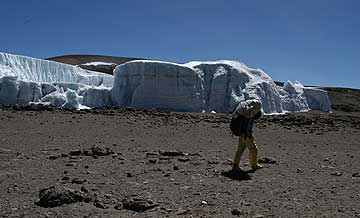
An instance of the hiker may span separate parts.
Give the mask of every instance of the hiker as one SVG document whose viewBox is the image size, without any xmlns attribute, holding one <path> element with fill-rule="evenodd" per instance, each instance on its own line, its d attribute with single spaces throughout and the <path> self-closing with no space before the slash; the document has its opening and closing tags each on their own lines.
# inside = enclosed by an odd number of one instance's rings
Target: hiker
<svg viewBox="0 0 360 218">
<path fill-rule="evenodd" d="M 261 109 L 261 104 L 259 100 L 255 99 L 249 99 L 251 100 L 241 101 L 234 111 L 231 122 L 230 127 L 234 135 L 239 136 L 239 140 L 237 148 L 233 162 L 233 170 L 240 170 L 239 165 L 241 157 L 246 147 L 249 149 L 249 159 L 250 165 L 253 170 L 261 169 L 263 167 L 258 163 L 257 156 L 257 148 L 253 134 L 253 129 L 255 120 L 261 117 L 262 114 Z"/>
</svg>

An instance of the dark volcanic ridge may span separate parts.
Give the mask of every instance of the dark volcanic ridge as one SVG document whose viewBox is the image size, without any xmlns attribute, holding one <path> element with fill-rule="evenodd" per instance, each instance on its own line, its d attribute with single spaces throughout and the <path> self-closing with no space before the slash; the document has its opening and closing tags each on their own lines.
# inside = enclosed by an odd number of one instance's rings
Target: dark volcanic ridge
<svg viewBox="0 0 360 218">
<path fill-rule="evenodd" d="M 60 56 L 47 58 L 47 60 L 73 65 L 77 65 L 83 69 L 101 72 L 112 75 L 114 69 L 117 65 L 125 63 L 134 60 L 142 60 L 142 58 L 117 57 L 112 56 L 98 55 L 62 55 L 64 56 Z M 87 63 L 92 63 L 90 62 L 97 62 L 116 63 L 113 65 L 83 65 Z"/>
</svg>

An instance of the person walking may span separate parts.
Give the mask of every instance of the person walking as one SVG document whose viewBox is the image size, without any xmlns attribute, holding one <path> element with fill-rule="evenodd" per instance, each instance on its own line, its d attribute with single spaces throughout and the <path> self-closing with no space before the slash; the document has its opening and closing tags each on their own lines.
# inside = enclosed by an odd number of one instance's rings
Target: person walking
<svg viewBox="0 0 360 218">
<path fill-rule="evenodd" d="M 258 152 L 257 146 L 255 142 L 255 139 L 253 135 L 253 129 L 255 120 L 259 119 L 262 115 L 261 106 L 261 102 L 256 99 L 251 99 L 244 101 L 240 102 L 236 108 L 233 113 L 232 118 L 230 125 L 231 130 L 234 135 L 239 136 L 239 140 L 237 148 L 233 162 L 232 170 L 241 170 L 239 167 L 240 160 L 245 148 L 249 148 L 249 159 L 250 165 L 253 170 L 257 170 L 263 168 L 258 162 L 257 156 Z"/>
</svg>

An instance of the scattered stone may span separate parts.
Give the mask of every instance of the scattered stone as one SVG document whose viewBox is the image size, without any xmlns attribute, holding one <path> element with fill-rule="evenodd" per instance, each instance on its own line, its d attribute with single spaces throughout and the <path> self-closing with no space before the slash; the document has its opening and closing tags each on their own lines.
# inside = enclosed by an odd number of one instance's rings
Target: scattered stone
<svg viewBox="0 0 360 218">
<path fill-rule="evenodd" d="M 260 158 L 258 161 L 259 163 L 268 164 L 276 164 L 277 162 L 277 161 L 271 158 L 265 157 L 264 158 Z"/>
<path fill-rule="evenodd" d="M 187 209 L 186 210 L 184 209 L 179 209 L 177 213 L 177 215 L 185 215 L 189 213 L 191 211 Z"/>
<path fill-rule="evenodd" d="M 111 149 L 100 146 L 98 146 L 94 145 L 91 149 L 82 151 L 81 155 L 82 154 L 86 156 L 92 156 L 93 158 L 97 158 L 99 156 L 104 156 L 113 155 L 116 153 L 111 150 Z"/>
<path fill-rule="evenodd" d="M 108 199 L 111 199 L 112 198 L 112 194 L 106 193 L 108 194 L 104 194 L 104 197 Z"/>
<path fill-rule="evenodd" d="M 123 201 L 123 208 L 127 210 L 129 210 L 137 212 L 143 212 L 145 211 L 153 208 L 159 206 L 158 204 L 153 202 L 152 200 L 148 199 L 134 198 L 130 198 L 132 199 L 127 199 Z"/>
<path fill-rule="evenodd" d="M 297 168 L 296 173 L 302 173 L 303 171 L 301 168 Z"/>
<path fill-rule="evenodd" d="M 353 172 L 352 177 L 355 177 L 360 178 L 360 173 L 356 172 L 358 173 L 354 173 Z"/>
<path fill-rule="evenodd" d="M 78 202 L 82 202 L 84 199 L 84 197 L 81 192 L 78 192 L 71 189 L 52 186 L 49 187 L 41 190 L 40 189 L 39 196 L 39 201 L 35 203 L 37 205 L 43 207 L 56 207 L 65 204 L 69 204 Z"/>
<path fill-rule="evenodd" d="M 93 199 L 90 195 L 86 195 L 88 196 L 85 196 L 84 201 L 86 203 L 88 203 L 92 201 Z"/>
<path fill-rule="evenodd" d="M 76 163 L 72 162 L 68 163 L 66 163 L 65 166 L 67 166 L 71 167 L 76 166 Z"/>
<path fill-rule="evenodd" d="M 80 190 L 85 193 L 88 193 L 89 192 L 83 185 Z"/>
<path fill-rule="evenodd" d="M 72 180 L 73 185 L 74 184 L 82 184 L 86 182 L 86 180 L 85 179 L 75 178 Z"/>
<path fill-rule="evenodd" d="M 160 154 L 156 152 L 146 152 L 146 155 L 149 156 L 157 156 Z"/>
<path fill-rule="evenodd" d="M 155 164 L 157 161 L 157 159 L 151 159 L 150 158 L 149 163 Z"/>
<path fill-rule="evenodd" d="M 108 148 L 106 148 L 98 146 L 94 146 L 91 148 L 93 156 L 105 156 L 110 155 L 115 153 Z"/>
<path fill-rule="evenodd" d="M 205 201 L 201 201 L 201 205 L 206 205 L 209 204 Z"/>
<path fill-rule="evenodd" d="M 325 162 L 329 162 L 330 160 L 330 158 L 324 158 L 323 161 Z"/>
<path fill-rule="evenodd" d="M 62 152 L 61 157 L 65 158 L 63 157 L 68 157 L 70 155 L 63 153 Z"/>
<path fill-rule="evenodd" d="M 180 156 L 184 156 L 186 155 L 182 152 L 178 151 L 162 151 L 159 153 L 163 156 L 175 157 Z"/>
<path fill-rule="evenodd" d="M 122 210 L 123 208 L 123 207 L 122 203 L 116 203 L 114 207 L 114 209 L 118 210 Z"/>
<path fill-rule="evenodd" d="M 69 155 L 72 156 L 79 156 L 83 153 L 82 152 L 81 150 L 73 150 L 69 152 Z"/>
<path fill-rule="evenodd" d="M 180 157 L 179 156 L 178 161 L 183 162 L 188 162 L 190 159 L 186 157 Z"/>
<path fill-rule="evenodd" d="M 344 173 L 337 171 L 335 171 L 331 173 L 331 175 L 336 176 L 342 176 L 343 174 Z"/>
<path fill-rule="evenodd" d="M 237 216 L 243 215 L 243 214 L 240 210 L 236 209 L 233 209 L 231 212 L 232 215 Z"/>
<path fill-rule="evenodd" d="M 108 209 L 109 207 L 109 206 L 100 200 L 98 200 L 98 199 L 94 201 L 94 206 L 101 209 Z"/>
<path fill-rule="evenodd" d="M 208 164 L 210 164 L 214 165 L 219 163 L 219 161 L 215 160 L 210 160 L 209 159 Z"/>
<path fill-rule="evenodd" d="M 61 155 L 55 154 L 50 156 L 49 157 L 50 160 L 55 160 L 61 157 Z"/>
<path fill-rule="evenodd" d="M 162 210 L 168 213 L 171 213 L 172 211 L 172 209 L 170 208 L 161 207 L 160 210 Z"/>
<path fill-rule="evenodd" d="M 67 176 L 65 176 L 61 179 L 64 181 L 68 181 L 70 178 Z"/>
</svg>

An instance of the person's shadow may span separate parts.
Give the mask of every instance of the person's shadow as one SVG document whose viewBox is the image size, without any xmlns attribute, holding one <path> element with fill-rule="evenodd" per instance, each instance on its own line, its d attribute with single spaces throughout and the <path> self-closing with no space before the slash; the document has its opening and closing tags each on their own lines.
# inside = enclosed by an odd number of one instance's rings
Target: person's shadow
<svg viewBox="0 0 360 218">
<path fill-rule="evenodd" d="M 254 170 L 249 170 L 245 171 L 241 170 L 231 170 L 223 172 L 220 174 L 225 177 L 229 178 L 233 180 L 241 181 L 246 180 L 251 180 L 251 176 L 248 174 L 254 172 Z"/>
</svg>

